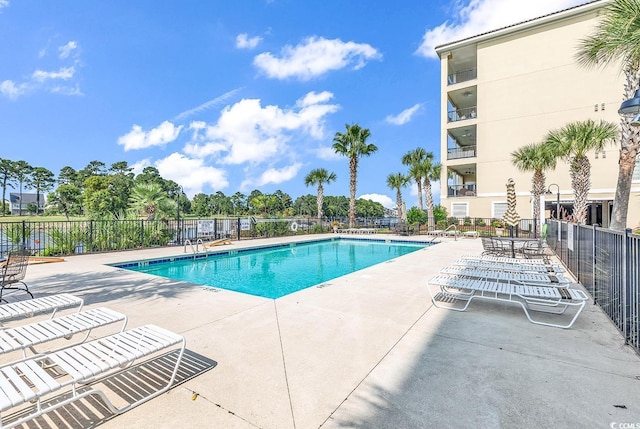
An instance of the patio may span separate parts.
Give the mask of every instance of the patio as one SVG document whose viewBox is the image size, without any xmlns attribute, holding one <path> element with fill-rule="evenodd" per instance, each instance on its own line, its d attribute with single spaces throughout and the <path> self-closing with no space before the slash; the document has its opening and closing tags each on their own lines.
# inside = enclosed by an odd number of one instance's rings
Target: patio
<svg viewBox="0 0 640 429">
<path fill-rule="evenodd" d="M 185 336 L 189 354 L 181 383 L 166 393 L 112 420 L 90 401 L 51 416 L 63 427 L 128 427 L 321 428 L 526 427 L 608 427 L 612 423 L 640 422 L 640 358 L 624 344 L 621 335 L 598 308 L 589 303 L 571 330 L 563 330 L 529 324 L 520 307 L 488 302 L 474 302 L 467 312 L 459 313 L 433 308 L 425 283 L 432 275 L 464 254 L 478 254 L 483 250 L 479 239 L 444 239 L 442 243 L 329 282 L 324 288 L 314 287 L 274 300 L 166 280 L 103 265 L 107 263 L 182 254 L 182 247 L 67 257 L 65 262 L 29 266 L 26 279 L 35 296 L 66 291 L 85 298 L 87 308 L 105 306 L 129 315 L 129 328 L 151 322 Z M 275 240 L 233 242 L 236 248 L 266 244 Z"/>
</svg>

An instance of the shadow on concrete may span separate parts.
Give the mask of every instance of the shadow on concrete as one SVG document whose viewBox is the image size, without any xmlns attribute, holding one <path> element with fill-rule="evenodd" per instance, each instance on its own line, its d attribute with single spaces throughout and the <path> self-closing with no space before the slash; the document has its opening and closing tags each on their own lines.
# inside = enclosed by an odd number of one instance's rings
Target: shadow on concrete
<svg viewBox="0 0 640 429">
<path fill-rule="evenodd" d="M 134 300 L 148 298 L 177 298 L 185 291 L 194 288 L 200 288 L 204 286 L 144 274 L 116 268 L 114 271 L 64 274 L 65 273 L 57 273 L 33 280 L 29 284 L 35 298 L 57 293 L 70 293 L 85 299 L 85 305 L 106 303 L 113 300 L 120 299 Z M 8 302 L 23 300 L 30 297 L 23 293 L 13 293 L 6 297 Z"/>
<path fill-rule="evenodd" d="M 179 350 L 174 350 L 131 367 L 125 370 L 89 385 L 77 389 L 78 394 L 94 389 L 101 389 L 116 407 L 120 408 L 143 398 L 159 390 L 165 386 L 171 376 Z M 91 428 L 96 427 L 118 415 L 112 413 L 99 396 L 91 395 L 63 406 L 35 419 L 17 427 L 22 428 Z M 173 388 L 216 367 L 218 362 L 186 349 L 172 388 L 166 394 L 170 394 Z M 35 409 L 35 405 L 3 418 L 2 423 L 6 424 L 33 413 Z M 71 391 L 42 402 L 43 408 L 59 403 L 71 397 Z"/>
</svg>

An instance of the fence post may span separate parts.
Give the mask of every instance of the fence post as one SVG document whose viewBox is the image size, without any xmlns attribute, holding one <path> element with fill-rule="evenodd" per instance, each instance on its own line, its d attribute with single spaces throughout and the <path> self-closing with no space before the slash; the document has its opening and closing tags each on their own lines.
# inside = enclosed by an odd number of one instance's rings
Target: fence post
<svg viewBox="0 0 640 429">
<path fill-rule="evenodd" d="M 21 245 L 22 249 L 26 249 L 26 222 L 24 219 L 22 222 L 22 232 L 21 237 L 22 235 L 22 241 Z"/>
<path fill-rule="evenodd" d="M 145 223 L 144 219 L 142 219 L 140 220 L 141 224 L 141 237 L 140 235 L 141 243 L 141 247 L 144 248 L 145 246 L 144 241 L 145 227 Z"/>
<path fill-rule="evenodd" d="M 89 220 L 89 252 L 93 252 L 94 247 L 93 238 L 93 220 Z"/>
<path fill-rule="evenodd" d="M 237 219 L 237 229 L 236 227 L 237 235 L 237 240 L 240 241 L 240 234 L 241 220 L 239 216 Z"/>
<path fill-rule="evenodd" d="M 576 265 L 577 279 L 580 283 L 582 281 L 581 274 L 582 274 L 581 267 L 581 254 L 580 249 L 581 239 L 581 225 L 577 224 L 575 228 L 574 242 L 573 244 L 576 260 Z"/>
<path fill-rule="evenodd" d="M 630 315 L 631 317 L 630 305 L 632 300 L 630 295 L 631 293 L 630 280 L 628 270 L 628 260 L 629 254 L 628 249 L 629 239 L 632 229 L 626 228 L 622 237 L 622 269 L 621 278 L 623 281 L 623 287 L 625 287 L 623 291 L 623 316 L 624 322 L 623 329 L 623 333 L 625 341 L 625 345 L 629 343 L 629 326 L 632 321 Z"/>
<path fill-rule="evenodd" d="M 594 305 L 597 304 L 597 267 L 596 269 L 597 261 L 597 224 L 594 224 L 592 228 L 592 235 L 593 233 L 592 241 L 593 245 L 592 246 L 592 268 L 593 290 L 593 301 Z"/>
</svg>

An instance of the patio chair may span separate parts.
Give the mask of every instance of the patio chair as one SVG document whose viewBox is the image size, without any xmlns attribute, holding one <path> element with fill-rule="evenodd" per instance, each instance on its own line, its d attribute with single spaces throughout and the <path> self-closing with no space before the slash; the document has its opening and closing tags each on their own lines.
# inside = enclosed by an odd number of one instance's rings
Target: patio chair
<svg viewBox="0 0 640 429">
<path fill-rule="evenodd" d="M 499 256 L 504 254 L 504 250 L 501 244 L 490 237 L 483 236 L 481 239 L 484 251 L 483 251 L 482 255 L 486 255 Z"/>
<path fill-rule="evenodd" d="M 536 324 L 567 329 L 572 326 L 585 306 L 588 297 L 582 290 L 557 287 L 549 287 L 529 285 L 519 285 L 479 279 L 475 279 L 441 274 L 430 279 L 427 286 L 435 307 L 458 311 L 466 311 L 473 299 L 481 299 L 500 302 L 514 303 L 521 306 L 530 322 Z M 533 318 L 531 312 L 544 313 L 563 315 L 569 308 L 575 308 L 575 313 L 567 323 L 553 323 Z M 464 302 L 461 307 L 457 302 Z M 435 294 L 433 288 L 438 288 Z"/>
<path fill-rule="evenodd" d="M 98 395 L 111 412 L 118 415 L 167 391 L 173 384 L 185 350 L 185 339 L 181 336 L 153 325 L 146 325 L 98 339 L 56 352 L 42 355 L 0 367 L 0 413 L 33 401 L 37 406 L 24 409 L 26 414 L 19 414 L 18 419 L 8 422 L 0 421 L 3 428 L 20 425 L 87 396 Z M 121 408 L 116 408 L 104 392 L 95 386 L 89 386 L 88 383 L 97 382 L 122 371 L 139 359 L 148 357 L 176 345 L 180 348 L 170 379 L 161 389 L 155 391 L 147 386 L 140 386 L 141 390 L 150 391 L 148 395 Z M 67 393 L 68 397 L 62 400 L 43 403 L 43 399 L 59 393 Z"/>
<path fill-rule="evenodd" d="M 77 311 L 81 311 L 84 302 L 82 299 L 70 294 L 59 294 L 55 295 L 32 299 L 9 303 L 0 304 L 0 323 L 14 319 L 30 317 L 50 311 L 52 312 L 50 318 L 53 318 L 58 310 L 75 306 L 79 306 Z"/>
<path fill-rule="evenodd" d="M 119 322 L 123 322 L 120 332 L 124 331 L 128 318 L 123 314 L 101 307 L 82 312 L 74 313 L 60 317 L 36 322 L 12 328 L 0 330 L 0 354 L 16 351 L 22 351 L 23 357 L 26 358 L 28 349 L 35 354 L 39 353 L 33 348 L 37 345 L 63 338 L 68 340 L 76 334 L 85 333 L 80 343 L 85 342 L 92 330 L 100 327 Z"/>
<path fill-rule="evenodd" d="M 523 246 L 519 249 L 522 254 L 524 258 L 531 259 L 537 259 L 546 256 L 545 249 L 541 240 L 536 240 L 538 241 L 533 241 L 525 242 Z"/>
<path fill-rule="evenodd" d="M 19 249 L 9 252 L 7 260 L 3 263 L 2 270 L 2 277 L 0 281 L 0 302 L 7 302 L 3 297 L 5 290 L 23 290 L 33 299 L 33 295 L 29 290 L 27 285 L 24 281 L 29 260 L 29 253 L 24 249 Z"/>
</svg>

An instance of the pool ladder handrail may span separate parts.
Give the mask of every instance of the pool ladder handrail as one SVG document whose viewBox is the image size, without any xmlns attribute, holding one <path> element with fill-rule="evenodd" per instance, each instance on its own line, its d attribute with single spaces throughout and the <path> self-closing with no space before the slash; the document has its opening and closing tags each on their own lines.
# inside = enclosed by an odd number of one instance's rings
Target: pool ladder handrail
<svg viewBox="0 0 640 429">
<path fill-rule="evenodd" d="M 455 224 L 450 224 L 442 233 L 443 237 L 449 229 L 453 228 L 454 230 L 454 241 L 457 241 L 458 232 L 457 227 Z"/>
<path fill-rule="evenodd" d="M 202 247 L 206 255 L 206 258 L 208 258 L 208 251 L 202 239 L 198 238 L 196 242 L 196 244 L 195 248 L 189 239 L 185 240 L 183 253 L 187 253 L 187 244 L 191 249 L 191 250 L 194 255 L 194 259 L 195 261 L 197 255 L 199 252 L 199 246 L 202 245 Z"/>
</svg>

